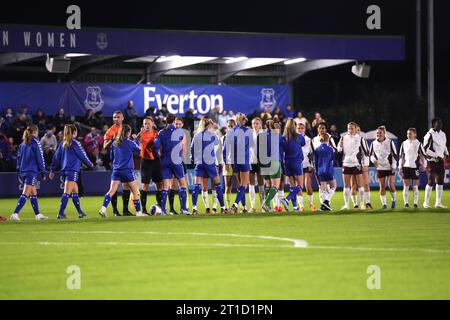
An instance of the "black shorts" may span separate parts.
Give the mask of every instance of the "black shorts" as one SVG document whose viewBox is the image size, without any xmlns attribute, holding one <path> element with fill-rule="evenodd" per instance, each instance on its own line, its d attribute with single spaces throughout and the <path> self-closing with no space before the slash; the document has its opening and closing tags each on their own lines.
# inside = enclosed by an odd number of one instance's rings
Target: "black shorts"
<svg viewBox="0 0 450 320">
<path fill-rule="evenodd" d="M 303 172 L 304 174 L 308 173 L 312 173 L 312 168 L 310 167 L 306 167 L 308 168 L 303 168 Z"/>
<path fill-rule="evenodd" d="M 260 174 L 260 164 L 251 164 L 251 168 L 250 173 L 255 174 Z"/>
<path fill-rule="evenodd" d="M 434 161 L 427 161 L 427 172 L 433 174 L 441 175 L 442 177 L 445 173 L 445 169 L 444 162 L 445 161 L 441 160 L 436 162 Z"/>
<path fill-rule="evenodd" d="M 413 180 L 417 180 L 420 178 L 420 174 L 419 169 L 415 168 L 403 167 L 402 170 L 403 179 L 407 180 L 411 179 Z"/>
<path fill-rule="evenodd" d="M 159 158 L 153 160 L 145 159 L 141 159 L 141 182 L 144 184 L 149 184 L 151 181 L 155 183 L 159 183 L 162 181 L 161 172 L 161 162 Z"/>
<path fill-rule="evenodd" d="M 361 166 L 349 167 L 344 166 L 343 169 L 343 174 L 354 175 L 362 174 L 362 171 Z"/>
<path fill-rule="evenodd" d="M 380 179 L 384 178 L 395 175 L 393 170 L 377 170 L 377 178 Z"/>
</svg>

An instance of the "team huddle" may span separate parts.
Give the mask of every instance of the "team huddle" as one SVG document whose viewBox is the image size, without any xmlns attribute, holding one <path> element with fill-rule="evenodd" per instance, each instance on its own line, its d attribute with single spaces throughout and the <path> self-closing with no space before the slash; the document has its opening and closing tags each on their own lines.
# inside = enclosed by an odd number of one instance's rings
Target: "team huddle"
<svg viewBox="0 0 450 320">
<path fill-rule="evenodd" d="M 338 156 L 342 158 L 344 210 L 350 210 L 350 198 L 354 209 L 374 209 L 371 203 L 368 168 L 371 161 L 377 170 L 382 208 L 387 210 L 386 185 L 391 193 L 390 209 L 396 207 L 395 173 L 398 168 L 403 181 L 403 199 L 405 208 L 409 208 L 409 190 L 412 183 L 413 195 L 413 207 L 418 208 L 420 170 L 426 170 L 428 176 L 423 207 L 430 208 L 429 200 L 434 183 L 436 183 L 436 208 L 447 208 L 442 203 L 445 170 L 444 159 L 449 157 L 442 121 L 437 118 L 433 120 L 432 125 L 421 144 L 414 128 L 407 129 L 407 139 L 402 143 L 398 153 L 395 143 L 386 136 L 386 127 L 377 127 L 376 138 L 370 146 L 360 133 L 360 127 L 354 122 L 347 123 L 347 131 L 337 144 L 327 132 L 326 122 L 318 124 L 318 134 L 312 139 L 306 135 L 304 123 L 289 118 L 283 131 L 279 124 L 269 119 L 265 124 L 260 118 L 254 118 L 248 128 L 248 118 L 241 113 L 228 121 L 227 132 L 222 137 L 215 123 L 206 117 L 201 120 L 192 139 L 187 131 L 183 130 L 183 119 L 170 114 L 166 118 L 166 127 L 158 132 L 151 117 L 145 118 L 140 132 L 134 135 L 130 126 L 123 123 L 123 114 L 118 110 L 113 116 L 114 123 L 106 133 L 104 147 L 109 149 L 112 163 L 111 183 L 99 210 L 100 217 L 106 218 L 108 205 L 112 205 L 114 217 L 120 215 L 117 206 L 117 192 L 121 185 L 124 208 L 122 215 L 132 215 L 127 206 L 131 197 L 137 216 L 176 214 L 174 199 L 178 189 L 181 213 L 187 215 L 198 214 L 198 197 L 202 197 L 207 215 L 211 212 L 208 193 L 210 180 L 213 197 L 212 212 L 216 214 L 218 205 L 222 214 L 259 211 L 270 212 L 289 211 L 305 211 L 303 192 L 307 193 L 309 210 L 315 211 L 312 183 L 315 178 L 319 189 L 320 211 L 332 211 L 332 200 L 337 186 L 334 167 Z M 80 218 L 87 216 L 81 208 L 77 183 L 81 166 L 94 167 L 77 139 L 77 128 L 68 123 L 64 128 L 64 136 L 53 157 L 48 178 L 53 179 L 59 170 L 65 181 L 57 219 L 66 219 L 65 211 L 70 197 Z M 39 174 L 44 181 L 47 177 L 42 149 L 39 142 L 37 125 L 30 125 L 25 129 L 16 167 L 25 186 L 10 220 L 20 221 L 19 213 L 29 197 L 36 220 L 47 220 L 39 209 L 36 184 Z M 189 162 L 195 165 L 193 190 L 191 194 L 192 208 L 188 210 L 188 189 L 185 163 Z M 134 172 L 134 154 L 140 154 L 141 186 L 140 191 Z M 147 208 L 147 195 L 152 181 L 156 187 L 156 203 Z M 261 211 L 256 208 L 256 184 L 259 192 Z M 237 195 L 232 199 L 233 177 Z M 285 181 L 289 182 L 289 193 L 285 195 Z M 250 203 L 248 208 L 246 197 L 248 188 Z"/>
</svg>

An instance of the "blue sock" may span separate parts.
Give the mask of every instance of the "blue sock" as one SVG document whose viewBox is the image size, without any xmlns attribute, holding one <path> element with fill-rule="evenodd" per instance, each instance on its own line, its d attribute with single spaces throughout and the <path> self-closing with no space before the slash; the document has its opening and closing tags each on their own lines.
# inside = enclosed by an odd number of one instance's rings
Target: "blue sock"
<svg viewBox="0 0 450 320">
<path fill-rule="evenodd" d="M 32 207 L 34 211 L 34 214 L 37 215 L 39 214 L 39 209 L 37 195 L 31 195 L 30 198 L 30 202 Z"/>
<path fill-rule="evenodd" d="M 194 189 L 192 193 L 192 201 L 193 207 L 196 207 L 197 205 L 198 197 L 200 193 L 202 190 L 202 185 L 200 184 L 195 184 Z"/>
<path fill-rule="evenodd" d="M 72 201 L 74 205 L 75 206 L 78 213 L 81 214 L 82 212 L 81 208 L 80 203 L 79 197 L 77 193 L 72 193 Z"/>
<path fill-rule="evenodd" d="M 60 207 L 59 211 L 58 216 L 60 216 L 64 215 L 64 212 L 66 208 L 68 202 L 69 196 L 67 193 L 63 193 L 61 197 L 60 203 Z"/>
<path fill-rule="evenodd" d="M 245 206 L 246 208 L 246 187 L 241 187 L 243 188 L 242 195 L 243 193 L 241 202 L 244 208 Z"/>
<path fill-rule="evenodd" d="M 221 186 L 221 184 L 216 184 L 215 187 L 216 192 L 217 196 L 217 198 L 222 209 L 223 208 L 225 207 L 224 199 L 223 190 Z"/>
<path fill-rule="evenodd" d="M 103 205 L 102 206 L 106 208 L 107 208 L 111 200 L 111 196 L 108 195 L 110 194 L 106 194 L 103 201 Z"/>
<path fill-rule="evenodd" d="M 187 192 L 185 187 L 180 187 L 179 194 L 181 209 L 183 211 L 187 211 L 186 205 L 187 201 Z"/>
<path fill-rule="evenodd" d="M 238 190 L 238 191 L 235 202 L 237 204 L 239 204 L 239 202 L 242 202 L 243 205 L 244 203 L 242 201 L 245 196 L 245 188 L 244 186 L 240 186 Z"/>
<path fill-rule="evenodd" d="M 15 214 L 18 214 L 25 204 L 27 200 L 27 196 L 23 194 L 21 194 L 19 198 L 18 202 L 14 211 Z"/>
<path fill-rule="evenodd" d="M 133 203 L 136 210 L 136 212 L 140 212 L 141 210 L 141 204 L 139 199 L 135 199 L 134 201 L 133 199 Z"/>
<path fill-rule="evenodd" d="M 166 212 L 166 204 L 167 200 L 168 190 L 162 190 L 161 193 L 161 208 L 163 213 L 165 214 Z"/>
<path fill-rule="evenodd" d="M 295 187 L 290 187 L 288 196 L 286 198 L 287 201 L 291 201 L 293 196 L 295 196 Z"/>
</svg>

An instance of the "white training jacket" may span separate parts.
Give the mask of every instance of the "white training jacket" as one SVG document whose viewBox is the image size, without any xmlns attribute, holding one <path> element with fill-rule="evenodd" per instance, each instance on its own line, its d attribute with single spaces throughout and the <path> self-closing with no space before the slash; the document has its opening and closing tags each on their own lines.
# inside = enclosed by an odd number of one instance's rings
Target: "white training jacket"
<svg viewBox="0 0 450 320">
<path fill-rule="evenodd" d="M 426 154 L 422 144 L 416 139 L 412 140 L 406 139 L 401 145 L 399 155 L 399 167 L 400 169 L 404 167 L 407 168 L 419 169 L 420 165 L 420 159 L 426 157 Z"/>
<path fill-rule="evenodd" d="M 445 133 L 442 130 L 438 132 L 433 129 L 430 129 L 424 138 L 423 144 L 426 154 L 429 158 L 429 160 L 437 162 L 439 160 L 436 158 L 443 158 L 449 154 L 446 144 L 447 142 Z"/>
<path fill-rule="evenodd" d="M 314 150 L 318 148 L 322 143 L 320 141 L 320 137 L 319 135 L 315 137 L 311 140 L 312 151 L 314 152 Z M 329 143 L 328 143 L 336 152 L 337 148 L 333 138 L 332 137 L 329 133 L 325 133 L 328 135 L 329 139 Z"/>
<path fill-rule="evenodd" d="M 312 143 L 312 139 L 305 135 L 304 134 L 305 144 L 302 148 L 303 154 L 303 158 L 302 167 L 305 169 L 313 166 L 313 154 Z"/>
<path fill-rule="evenodd" d="M 376 170 L 395 170 L 397 167 L 397 161 L 398 157 L 396 147 L 394 141 L 386 137 L 383 141 L 375 140 L 372 142 L 369 153 L 370 159 L 373 163 L 377 163 Z"/>
<path fill-rule="evenodd" d="M 367 148 L 367 144 L 362 136 L 358 134 L 350 135 L 347 133 L 341 137 L 340 141 L 337 147 L 337 151 L 343 153 L 343 166 L 348 167 L 357 167 L 362 165 L 362 161 L 364 156 L 368 156 L 369 152 Z"/>
</svg>

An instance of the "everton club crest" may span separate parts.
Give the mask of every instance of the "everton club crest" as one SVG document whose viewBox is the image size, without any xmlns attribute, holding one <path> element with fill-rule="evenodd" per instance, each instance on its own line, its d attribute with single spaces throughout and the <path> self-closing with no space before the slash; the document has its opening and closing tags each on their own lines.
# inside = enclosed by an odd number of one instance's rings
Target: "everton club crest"
<svg viewBox="0 0 450 320">
<path fill-rule="evenodd" d="M 86 109 L 90 109 L 94 111 L 95 112 L 99 111 L 103 108 L 104 102 L 101 96 L 101 88 L 97 86 L 90 86 L 86 88 L 87 94 L 86 98 L 84 102 Z"/>
<path fill-rule="evenodd" d="M 107 35 L 104 33 L 98 33 L 97 36 L 97 40 L 96 42 L 97 46 L 100 50 L 104 50 L 108 46 Z"/>
<path fill-rule="evenodd" d="M 276 105 L 275 92 L 276 91 L 272 88 L 263 88 L 261 91 L 261 97 L 260 106 L 261 110 L 267 107 L 269 108 L 270 112 L 272 112 Z"/>
</svg>

